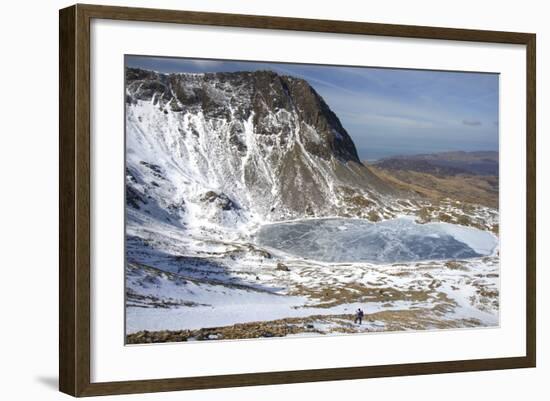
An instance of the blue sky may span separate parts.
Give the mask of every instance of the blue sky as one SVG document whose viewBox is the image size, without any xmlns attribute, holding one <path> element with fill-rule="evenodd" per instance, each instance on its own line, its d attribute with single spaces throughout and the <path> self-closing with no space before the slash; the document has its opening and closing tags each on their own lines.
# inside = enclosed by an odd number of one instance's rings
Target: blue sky
<svg viewBox="0 0 550 401">
<path fill-rule="evenodd" d="M 174 58 L 166 58 L 143 56 L 126 56 L 126 65 L 163 72 L 220 72 L 269 70 L 306 79 L 325 100 L 338 117 L 354 141 L 361 159 L 370 160 L 395 154 L 411 154 L 458 150 L 498 150 L 498 113 L 499 79 L 498 74 L 453 72 L 318 65 Z"/>
</svg>

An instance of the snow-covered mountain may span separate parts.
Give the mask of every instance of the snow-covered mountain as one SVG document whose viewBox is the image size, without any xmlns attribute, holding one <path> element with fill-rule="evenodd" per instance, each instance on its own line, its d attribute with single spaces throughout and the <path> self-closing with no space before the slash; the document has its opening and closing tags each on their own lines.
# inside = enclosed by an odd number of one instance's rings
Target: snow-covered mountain
<svg viewBox="0 0 550 401">
<path fill-rule="evenodd" d="M 268 71 L 202 74 L 165 74 L 129 68 L 126 72 L 126 310 L 127 341 L 133 343 L 269 337 L 276 336 L 486 326 L 498 325 L 498 237 L 487 230 L 498 232 L 498 210 L 448 199 L 424 199 L 393 181 L 381 178 L 360 162 L 353 141 L 331 109 L 306 81 Z M 352 313 L 359 307 L 365 308 L 365 325 L 354 325 Z"/>
<path fill-rule="evenodd" d="M 354 143 L 337 117 L 321 97 L 305 80 L 279 75 L 270 71 L 196 74 L 182 73 L 168 75 L 129 67 L 126 71 L 126 142 L 127 157 L 126 198 L 131 218 L 146 213 L 164 221 L 191 226 L 195 223 L 234 227 L 254 221 L 272 221 L 309 216 L 368 216 L 369 211 L 378 208 L 381 200 L 395 191 L 360 162 Z"/>
</svg>

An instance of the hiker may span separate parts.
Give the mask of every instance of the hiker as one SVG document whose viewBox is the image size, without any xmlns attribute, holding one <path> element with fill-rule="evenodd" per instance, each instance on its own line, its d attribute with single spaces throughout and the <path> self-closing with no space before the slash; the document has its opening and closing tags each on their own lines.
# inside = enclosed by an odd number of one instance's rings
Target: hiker
<svg viewBox="0 0 550 401">
<path fill-rule="evenodd" d="M 357 312 L 356 313 L 354 323 L 359 323 L 360 326 L 362 324 L 362 320 L 364 315 L 364 313 L 361 308 L 358 308 Z"/>
</svg>

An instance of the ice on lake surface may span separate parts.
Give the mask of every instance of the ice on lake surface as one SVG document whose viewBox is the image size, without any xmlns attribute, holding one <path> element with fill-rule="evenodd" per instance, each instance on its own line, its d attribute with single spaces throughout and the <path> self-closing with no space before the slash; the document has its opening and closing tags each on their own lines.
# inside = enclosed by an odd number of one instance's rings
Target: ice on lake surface
<svg viewBox="0 0 550 401">
<path fill-rule="evenodd" d="M 259 245 L 276 249 L 297 257 L 335 263 L 353 262 L 390 263 L 429 260 L 473 258 L 492 254 L 497 244 L 497 239 L 492 233 L 474 228 L 444 223 L 417 224 L 410 218 L 402 217 L 375 223 L 360 219 L 349 219 L 335 218 L 298 220 L 289 222 L 277 223 L 262 226 L 255 235 L 256 240 Z"/>
</svg>

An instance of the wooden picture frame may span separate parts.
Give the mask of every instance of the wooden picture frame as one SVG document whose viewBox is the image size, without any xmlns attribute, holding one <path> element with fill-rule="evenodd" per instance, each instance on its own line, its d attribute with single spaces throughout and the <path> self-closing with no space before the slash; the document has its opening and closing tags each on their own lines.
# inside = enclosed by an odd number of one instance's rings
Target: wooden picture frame
<svg viewBox="0 0 550 401">
<path fill-rule="evenodd" d="M 59 253 L 60 257 L 59 328 L 59 391 L 75 396 L 87 396 L 260 385 L 444 373 L 534 367 L 536 363 L 536 300 L 535 243 L 536 230 L 535 127 L 536 115 L 535 104 L 536 34 L 353 22 L 181 11 L 87 5 L 78 4 L 59 11 L 60 46 L 59 91 L 60 153 L 59 176 Z M 527 143 L 527 202 L 526 283 L 526 356 L 514 357 L 390 365 L 256 373 L 92 383 L 90 379 L 91 347 L 90 318 L 90 201 L 90 21 L 95 18 L 100 19 L 267 29 L 431 39 L 526 45 L 527 94 L 527 117 L 526 121 Z"/>
</svg>

